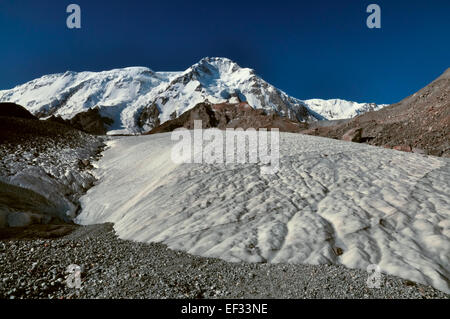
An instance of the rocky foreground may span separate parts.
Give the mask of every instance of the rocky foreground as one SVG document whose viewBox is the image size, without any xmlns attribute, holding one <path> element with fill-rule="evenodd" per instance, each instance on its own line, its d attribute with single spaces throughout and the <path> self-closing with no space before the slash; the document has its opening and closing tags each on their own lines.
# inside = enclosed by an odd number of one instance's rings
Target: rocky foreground
<svg viewBox="0 0 450 319">
<path fill-rule="evenodd" d="M 153 243 L 149 244 L 122 240 L 117 237 L 111 224 L 79 226 L 63 221 L 60 208 L 68 207 L 72 213 L 77 213 L 78 199 L 96 180 L 90 173 L 92 162 L 98 160 L 103 140 L 66 127 L 60 124 L 24 118 L 20 113 L 20 118 L 0 117 L 0 174 L 0 237 L 0 299 L 29 298 L 57 298 L 61 299 L 82 298 L 446 298 L 450 296 L 436 289 L 391 276 L 383 276 L 380 288 L 368 288 L 367 281 L 369 275 L 366 271 L 349 269 L 342 266 L 253 263 L 230 263 L 218 259 L 199 257 L 182 252 L 168 249 L 165 245 Z M 81 289 L 70 288 L 65 281 L 71 274 L 66 271 L 70 265 L 78 265 L 81 269 Z M 46 184 L 34 184 L 29 181 L 41 181 L 45 177 Z M 25 211 L 29 210 L 24 218 L 15 218 Z"/>
<path fill-rule="evenodd" d="M 12 239 L 0 241 L 0 298 L 55 298 L 60 299 L 83 298 L 446 298 L 450 296 L 432 288 L 394 277 L 383 275 L 380 288 L 368 288 L 367 281 L 369 274 L 361 270 L 351 270 L 341 266 L 322 265 L 318 266 L 306 265 L 232 263 L 220 260 L 193 256 L 182 252 L 171 250 L 161 244 L 147 244 L 117 239 L 111 224 L 97 225 L 78 227 L 71 233 L 58 239 Z M 66 282 L 68 276 L 67 267 L 72 264 L 81 266 L 81 289 L 69 288 Z"/>
</svg>

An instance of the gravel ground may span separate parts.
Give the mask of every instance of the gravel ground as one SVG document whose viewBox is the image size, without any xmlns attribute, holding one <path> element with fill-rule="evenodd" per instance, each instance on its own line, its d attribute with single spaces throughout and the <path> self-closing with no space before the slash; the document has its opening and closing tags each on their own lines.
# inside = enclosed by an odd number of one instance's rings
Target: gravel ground
<svg viewBox="0 0 450 319">
<path fill-rule="evenodd" d="M 366 282 L 369 273 L 361 270 L 352 270 L 341 266 L 323 265 L 318 266 L 304 265 L 229 263 L 221 260 L 192 256 L 186 253 L 172 250 L 161 244 L 146 244 L 122 240 L 117 238 L 111 224 L 103 224 L 88 226 L 79 226 L 69 234 L 57 239 L 17 239 L 0 241 L 0 298 L 57 298 L 61 299 L 76 298 L 443 298 L 448 299 L 449 295 L 435 289 L 394 277 L 383 275 L 381 288 L 368 288 Z M 67 267 L 72 264 L 81 266 L 81 289 L 69 288 L 66 283 Z"/>
</svg>

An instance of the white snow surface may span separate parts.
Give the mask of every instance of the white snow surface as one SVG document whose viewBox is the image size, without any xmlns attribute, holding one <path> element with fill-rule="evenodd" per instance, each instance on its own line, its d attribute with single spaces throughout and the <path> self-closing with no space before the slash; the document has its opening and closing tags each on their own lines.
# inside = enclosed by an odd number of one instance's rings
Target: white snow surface
<svg viewBox="0 0 450 319">
<path fill-rule="evenodd" d="M 352 118 L 356 116 L 364 113 L 370 111 L 376 111 L 388 105 L 386 104 L 364 103 L 360 103 L 338 99 L 331 99 L 327 100 L 319 99 L 311 99 L 302 101 L 308 106 L 308 108 L 321 115 L 328 120 L 335 120 Z"/>
<path fill-rule="evenodd" d="M 429 157 L 370 146 L 298 134 L 280 133 L 280 171 L 273 175 L 261 175 L 261 164 L 173 164 L 170 156 L 173 143 L 168 133 L 148 136 L 126 137 L 112 140 L 94 172 L 100 180 L 81 200 L 82 210 L 76 221 L 82 224 L 113 222 L 120 238 L 143 242 L 161 242 L 174 249 L 208 257 L 216 257 L 233 262 L 268 262 L 272 263 L 341 264 L 351 268 L 366 269 L 369 264 L 378 264 L 382 272 L 430 285 L 449 294 L 450 262 L 450 159 Z M 342 249 L 343 255 L 336 253 L 338 247 Z"/>
<path fill-rule="evenodd" d="M 68 72 L 57 74 L 47 75 L 10 89 L 0 91 L 0 102 L 13 102 L 21 105 L 40 117 L 59 115 L 68 120 L 79 113 L 95 107 L 99 108 L 102 115 L 114 119 L 114 124 L 109 129 L 109 134 L 130 133 L 139 133 L 151 129 L 148 124 L 141 126 L 136 122 L 143 108 L 156 105 L 160 112 L 159 118 L 161 123 L 169 120 L 172 114 L 180 115 L 201 102 L 208 101 L 212 103 L 235 102 L 238 98 L 249 103 L 253 107 L 271 112 L 275 111 L 281 115 L 294 117 L 299 108 L 306 107 L 311 111 L 307 120 L 339 119 L 353 116 L 370 108 L 374 104 L 349 102 L 340 99 L 338 104 L 319 99 L 304 101 L 291 97 L 258 77 L 252 69 L 242 68 L 234 62 L 226 58 L 205 58 L 182 72 L 155 72 L 145 67 L 131 67 L 100 72 Z"/>
</svg>

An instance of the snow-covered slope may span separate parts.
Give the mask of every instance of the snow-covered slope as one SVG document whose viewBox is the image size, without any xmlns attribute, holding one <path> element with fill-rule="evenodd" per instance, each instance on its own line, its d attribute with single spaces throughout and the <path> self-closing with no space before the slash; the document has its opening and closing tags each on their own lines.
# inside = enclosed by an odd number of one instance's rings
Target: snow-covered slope
<svg viewBox="0 0 450 319">
<path fill-rule="evenodd" d="M 98 107 L 103 115 L 113 119 L 114 123 L 111 129 L 124 129 L 133 133 L 136 128 L 133 111 L 129 111 L 140 97 L 169 82 L 176 73 L 156 73 L 146 68 L 140 66 L 101 72 L 68 72 L 60 74 L 47 75 L 6 91 L 0 91 L 0 101 L 15 101 L 39 117 L 44 117 L 52 115 L 59 115 L 66 119 L 94 107 Z"/>
<path fill-rule="evenodd" d="M 205 58 L 182 72 L 156 72 L 144 67 L 132 67 L 101 72 L 69 72 L 44 76 L 9 90 L 0 91 L 0 101 L 14 102 L 25 107 L 35 115 L 42 117 L 58 115 L 68 119 L 90 108 L 98 107 L 102 116 L 106 116 L 114 120 L 114 124 L 109 128 L 110 133 L 140 133 L 183 113 L 201 102 L 207 101 L 215 103 L 246 101 L 253 107 L 286 116 L 293 120 L 308 121 L 349 117 L 367 109 L 369 104 L 360 104 L 341 100 L 334 106 L 329 101 L 315 100 L 303 101 L 289 96 L 257 76 L 253 70 L 241 67 L 229 59 L 223 58 Z"/>
<path fill-rule="evenodd" d="M 338 99 L 331 99 L 327 100 L 319 99 L 311 99 L 302 101 L 308 106 L 308 108 L 321 115 L 328 120 L 335 120 L 352 118 L 363 113 L 370 111 L 376 111 L 388 105 L 382 104 L 378 105 L 374 103 L 360 103 Z"/>
<path fill-rule="evenodd" d="M 369 264 L 377 264 L 383 272 L 433 286 L 449 294 L 450 262 L 450 159 L 427 157 L 360 144 L 298 134 L 280 133 L 280 171 L 273 175 L 261 175 L 261 164 L 174 164 L 171 160 L 171 133 L 148 136 L 128 137 L 111 141 L 96 171 L 99 181 L 81 200 L 82 210 L 76 221 L 86 224 L 113 222 L 120 238 L 146 242 L 162 242 L 173 248 L 208 257 L 216 257 L 231 261 L 286 263 L 337 263 L 352 268 L 366 269 Z"/>
</svg>

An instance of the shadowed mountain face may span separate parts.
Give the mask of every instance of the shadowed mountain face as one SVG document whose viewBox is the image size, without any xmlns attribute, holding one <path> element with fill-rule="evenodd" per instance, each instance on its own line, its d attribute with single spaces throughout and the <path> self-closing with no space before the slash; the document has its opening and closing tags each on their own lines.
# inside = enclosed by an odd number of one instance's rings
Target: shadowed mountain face
<svg viewBox="0 0 450 319">
<path fill-rule="evenodd" d="M 6 102 L 2 102 L 1 104 L 0 102 L 0 116 L 7 117 L 12 117 L 30 119 L 38 119 L 34 116 L 28 111 L 23 107 L 17 104 L 13 103 Z"/>
<path fill-rule="evenodd" d="M 184 113 L 177 118 L 168 121 L 145 134 L 153 134 L 173 131 L 175 129 L 182 127 L 189 129 L 193 129 L 195 120 L 202 120 L 202 128 L 217 128 L 221 129 L 232 128 L 241 128 L 245 129 L 252 128 L 277 128 L 281 131 L 286 132 L 299 132 L 302 128 L 306 128 L 306 124 L 295 122 L 273 113 L 268 115 L 263 109 L 255 109 L 245 102 L 239 103 L 223 103 L 219 104 L 201 103 L 197 104 L 194 108 Z"/>
<path fill-rule="evenodd" d="M 346 139 L 406 151 L 411 151 L 438 156 L 450 157 L 450 67 L 437 79 L 416 93 L 395 104 L 374 112 L 369 112 L 342 123 L 332 126 L 311 128 L 302 132 L 307 134 L 342 139 Z"/>
</svg>

